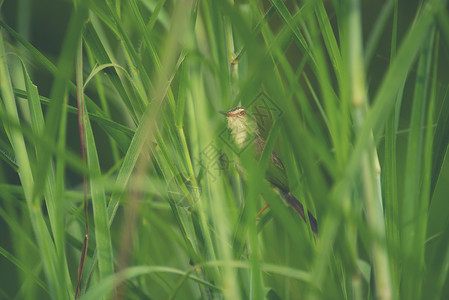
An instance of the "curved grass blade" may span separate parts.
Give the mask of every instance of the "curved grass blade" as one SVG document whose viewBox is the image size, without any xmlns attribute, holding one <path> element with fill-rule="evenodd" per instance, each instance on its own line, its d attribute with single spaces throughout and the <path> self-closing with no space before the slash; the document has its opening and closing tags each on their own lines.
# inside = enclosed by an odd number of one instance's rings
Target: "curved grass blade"
<svg viewBox="0 0 449 300">
<path fill-rule="evenodd" d="M 155 273 L 164 273 L 177 274 L 183 276 L 188 276 L 189 279 L 199 283 L 208 287 L 215 290 L 221 290 L 214 285 L 195 276 L 190 275 L 191 271 L 186 272 L 176 269 L 163 266 L 138 266 L 128 268 L 117 274 L 109 276 L 94 286 L 84 295 L 79 300 L 96 300 L 107 295 L 119 284 L 126 280 L 129 280 L 135 277 Z"/>
</svg>

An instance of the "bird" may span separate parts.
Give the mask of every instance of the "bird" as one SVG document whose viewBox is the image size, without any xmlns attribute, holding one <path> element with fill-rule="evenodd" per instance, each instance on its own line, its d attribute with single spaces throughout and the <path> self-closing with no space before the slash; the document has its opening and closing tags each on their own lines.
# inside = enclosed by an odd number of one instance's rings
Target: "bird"
<svg viewBox="0 0 449 300">
<path fill-rule="evenodd" d="M 246 147 L 251 139 L 254 139 L 255 156 L 260 157 L 265 146 L 266 142 L 260 135 L 258 125 L 253 116 L 249 116 L 245 108 L 240 106 L 238 106 L 227 111 L 220 111 L 218 112 L 226 116 L 227 122 L 227 126 L 231 133 L 232 138 L 238 148 Z M 273 151 L 270 156 L 270 162 L 266 173 L 265 178 L 272 186 L 297 213 L 307 223 L 305 216 L 304 208 L 302 204 L 291 192 L 288 186 L 288 181 L 286 172 L 283 163 L 277 154 Z M 318 236 L 318 227 L 317 220 L 311 212 L 307 211 L 310 226 L 314 234 Z M 267 205 L 258 213 L 258 215 L 266 209 Z"/>
</svg>

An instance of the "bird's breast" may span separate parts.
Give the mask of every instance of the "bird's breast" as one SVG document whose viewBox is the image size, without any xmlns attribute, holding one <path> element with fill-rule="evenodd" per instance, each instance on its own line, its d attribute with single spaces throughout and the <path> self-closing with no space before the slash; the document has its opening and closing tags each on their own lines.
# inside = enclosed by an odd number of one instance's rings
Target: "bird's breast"
<svg viewBox="0 0 449 300">
<path fill-rule="evenodd" d="M 241 148 L 245 143 L 247 139 L 248 135 L 248 131 L 246 122 L 238 118 L 234 118 L 236 119 L 232 119 L 228 120 L 228 126 L 231 130 L 231 133 L 234 140 L 237 145 L 237 146 Z"/>
</svg>

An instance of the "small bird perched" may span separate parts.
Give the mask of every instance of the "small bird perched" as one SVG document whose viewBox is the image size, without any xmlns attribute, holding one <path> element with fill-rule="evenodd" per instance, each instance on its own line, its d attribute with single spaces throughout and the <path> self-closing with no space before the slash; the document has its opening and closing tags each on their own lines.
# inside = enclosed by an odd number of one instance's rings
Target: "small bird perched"
<svg viewBox="0 0 449 300">
<path fill-rule="evenodd" d="M 246 110 L 242 107 L 236 107 L 228 111 L 220 111 L 220 113 L 225 115 L 227 119 L 228 127 L 231 131 L 232 138 L 237 146 L 241 149 L 250 139 L 254 139 L 256 156 L 260 157 L 265 146 L 265 140 L 260 136 L 257 124 L 254 119 L 248 116 Z M 306 221 L 303 205 L 301 203 L 289 190 L 287 178 L 284 166 L 282 162 L 276 153 L 272 152 L 268 169 L 265 176 L 265 179 L 272 184 L 272 185 L 295 211 L 299 214 L 304 221 Z M 308 216 L 311 228 L 314 233 L 318 234 L 317 222 L 315 217 L 308 211 Z"/>
</svg>

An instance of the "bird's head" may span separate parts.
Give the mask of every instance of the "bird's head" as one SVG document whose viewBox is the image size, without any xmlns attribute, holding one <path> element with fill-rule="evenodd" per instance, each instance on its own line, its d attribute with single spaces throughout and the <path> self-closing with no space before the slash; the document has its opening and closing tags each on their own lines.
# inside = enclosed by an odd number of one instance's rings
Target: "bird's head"
<svg viewBox="0 0 449 300">
<path fill-rule="evenodd" d="M 249 135 L 247 134 L 252 135 L 256 134 L 256 130 L 255 124 L 248 116 L 245 108 L 239 106 L 227 111 L 221 111 L 219 112 L 227 117 L 228 127 L 231 131 L 234 139 L 238 146 L 242 146 L 245 142 Z"/>
<path fill-rule="evenodd" d="M 228 126 L 233 132 L 236 131 L 240 132 L 242 131 L 246 131 L 247 129 L 247 114 L 245 108 L 239 106 L 227 111 L 220 111 L 220 113 L 226 116 L 228 122 Z"/>
<path fill-rule="evenodd" d="M 245 108 L 239 106 L 227 111 L 222 111 L 218 112 L 226 116 L 228 120 L 231 119 L 235 119 L 237 118 L 242 119 L 246 119 L 246 112 Z"/>
</svg>

